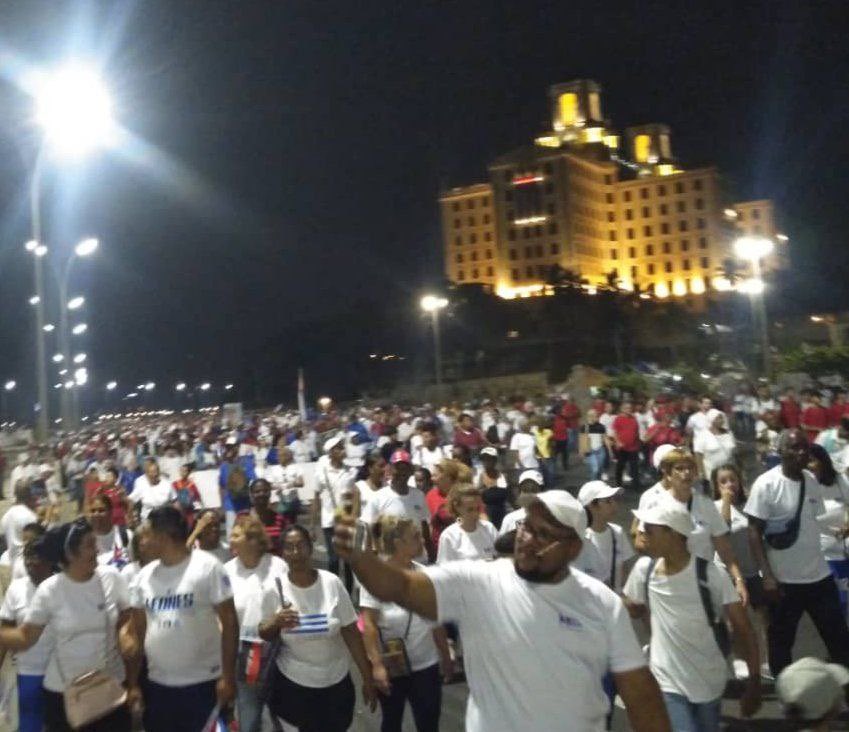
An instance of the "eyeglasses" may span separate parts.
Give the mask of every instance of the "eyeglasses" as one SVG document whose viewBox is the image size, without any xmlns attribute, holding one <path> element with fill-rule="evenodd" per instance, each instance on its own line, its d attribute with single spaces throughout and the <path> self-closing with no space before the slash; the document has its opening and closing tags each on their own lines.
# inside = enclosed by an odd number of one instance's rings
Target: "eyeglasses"
<svg viewBox="0 0 849 732">
<path fill-rule="evenodd" d="M 546 546 L 567 540 L 561 536 L 556 535 L 544 527 L 535 528 L 529 525 L 525 520 L 516 522 L 516 534 L 517 538 L 521 535 L 526 536 Z"/>
</svg>

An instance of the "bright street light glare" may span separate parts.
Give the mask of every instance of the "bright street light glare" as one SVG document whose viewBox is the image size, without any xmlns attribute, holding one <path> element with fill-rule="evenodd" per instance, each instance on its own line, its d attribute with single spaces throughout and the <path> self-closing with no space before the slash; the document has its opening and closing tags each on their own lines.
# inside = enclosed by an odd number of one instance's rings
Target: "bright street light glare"
<svg viewBox="0 0 849 732">
<path fill-rule="evenodd" d="M 77 244 L 75 248 L 75 254 L 80 257 L 90 256 L 98 248 L 99 244 L 98 239 L 91 237 L 84 239 Z"/>
<path fill-rule="evenodd" d="M 67 306 L 69 310 L 74 310 L 78 309 L 84 305 L 86 299 L 82 296 L 77 296 L 68 300 Z"/>
<path fill-rule="evenodd" d="M 8 380 L 4 385 L 4 389 L 7 391 L 11 391 L 15 389 L 17 384 L 15 380 Z"/>
<path fill-rule="evenodd" d="M 87 324 L 82 323 L 75 325 L 72 329 L 72 335 L 81 335 L 87 331 Z"/>
<path fill-rule="evenodd" d="M 106 389 L 110 391 L 114 390 L 117 386 L 117 382 L 115 381 L 111 381 L 106 384 Z"/>
<path fill-rule="evenodd" d="M 740 237 L 734 241 L 734 248 L 736 256 L 742 259 L 753 261 L 759 260 L 769 255 L 773 251 L 774 247 L 772 240 L 764 237 Z"/>
<path fill-rule="evenodd" d="M 74 373 L 74 379 L 77 385 L 83 386 L 87 383 L 88 379 L 88 374 L 87 369 L 83 368 L 79 368 Z"/>
<path fill-rule="evenodd" d="M 34 255 L 38 257 L 42 257 L 47 254 L 48 248 L 44 245 L 38 245 L 34 250 Z"/>
<path fill-rule="evenodd" d="M 63 384 L 61 383 L 57 383 L 55 384 L 54 385 L 54 389 L 58 389 L 62 388 Z"/>
<path fill-rule="evenodd" d="M 759 295 L 763 293 L 765 289 L 765 284 L 763 280 L 759 278 L 749 278 L 740 283 L 738 290 L 743 293 L 753 295 Z"/>
<path fill-rule="evenodd" d="M 40 301 L 40 297 L 36 295 L 35 295 L 29 298 L 29 304 L 32 305 L 37 305 Z"/>
<path fill-rule="evenodd" d="M 44 333 L 45 332 L 52 332 L 55 328 L 55 327 L 52 323 L 48 323 L 43 326 Z"/>
<path fill-rule="evenodd" d="M 58 374 L 61 376 L 63 376 L 67 374 L 68 372 L 67 368 L 64 368 L 60 370 L 59 369 Z"/>
<path fill-rule="evenodd" d="M 76 364 L 80 364 L 84 362 L 85 362 L 86 358 L 87 357 L 85 353 L 77 353 L 73 358 L 73 362 Z"/>
<path fill-rule="evenodd" d="M 66 389 L 72 389 L 74 385 L 75 382 L 73 380 L 69 380 L 64 383 L 65 390 Z"/>
<path fill-rule="evenodd" d="M 95 70 L 79 63 L 72 63 L 43 77 L 35 96 L 35 119 L 44 132 L 46 142 L 60 157 L 79 158 L 94 149 L 108 144 L 114 133 L 111 98 L 103 82 Z"/>
<path fill-rule="evenodd" d="M 25 244 L 25 250 L 29 252 L 34 252 L 39 245 L 36 240 L 32 239 L 33 240 L 28 240 Z"/>
<path fill-rule="evenodd" d="M 155 383 L 153 382 L 147 382 L 144 386 L 144 390 L 150 391 L 154 389 L 155 387 Z"/>
<path fill-rule="evenodd" d="M 433 312 L 445 308 L 450 302 L 445 298 L 432 295 L 425 295 L 420 302 L 422 309 L 427 312 Z"/>
<path fill-rule="evenodd" d="M 52 360 L 56 363 L 60 363 L 64 360 L 64 356 L 60 353 L 57 353 L 53 355 Z"/>
<path fill-rule="evenodd" d="M 232 383 L 230 384 L 225 385 L 225 390 L 231 390 L 235 387 L 234 386 Z"/>
<path fill-rule="evenodd" d="M 211 388 L 211 384 L 209 382 L 205 382 L 201 384 L 199 388 L 203 391 L 207 391 Z"/>
<path fill-rule="evenodd" d="M 181 383 L 176 384 L 175 389 L 177 391 L 182 391 L 186 389 L 186 384 L 183 382 L 179 382 Z"/>
</svg>

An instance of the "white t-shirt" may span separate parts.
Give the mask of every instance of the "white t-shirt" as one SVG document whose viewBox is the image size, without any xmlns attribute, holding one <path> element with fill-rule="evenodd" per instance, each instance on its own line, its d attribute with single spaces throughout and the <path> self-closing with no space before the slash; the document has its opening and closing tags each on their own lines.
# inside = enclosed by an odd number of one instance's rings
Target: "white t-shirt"
<svg viewBox="0 0 849 732">
<path fill-rule="evenodd" d="M 84 582 L 75 582 L 62 572 L 43 581 L 36 590 L 24 619 L 25 623 L 51 627 L 56 646 L 48 664 L 43 687 L 52 692 L 62 692 L 67 684 L 78 676 L 93 669 L 103 669 L 104 656 L 106 660 L 105 670 L 117 680 L 123 682 L 125 675 L 124 666 L 117 649 L 116 630 L 119 612 L 129 607 L 128 591 L 124 580 L 114 568 L 98 565 L 95 576 Z M 60 676 L 56 661 L 58 653 L 65 681 Z"/>
<path fill-rule="evenodd" d="M 438 545 L 437 564 L 464 559 L 477 560 L 489 560 L 495 558 L 496 554 L 494 544 L 497 537 L 497 532 L 493 524 L 485 520 L 479 520 L 476 529 L 472 532 L 465 531 L 458 522 L 451 525 L 441 532 Z"/>
<path fill-rule="evenodd" d="M 662 483 L 658 483 L 642 493 L 639 503 L 639 510 L 646 510 L 653 507 L 663 500 L 673 500 L 685 509 L 689 507 L 689 512 L 693 521 L 693 531 L 687 541 L 688 549 L 693 555 L 712 561 L 714 554 L 713 537 L 721 536 L 729 533 L 729 528 L 722 518 L 712 500 L 703 494 L 693 490 L 690 506 L 674 498 L 671 492 L 662 487 Z"/>
<path fill-rule="evenodd" d="M 315 481 L 317 498 L 320 502 L 321 511 L 320 518 L 322 528 L 332 528 L 334 521 L 336 507 L 343 505 L 346 493 L 352 492 L 355 472 L 346 466 L 335 469 L 324 455 L 316 464 Z"/>
<path fill-rule="evenodd" d="M 128 499 L 135 504 L 141 503 L 141 519 L 145 520 L 152 509 L 168 504 L 171 493 L 172 484 L 160 476 L 159 482 L 155 485 L 151 485 L 146 475 L 140 475 L 134 482 L 133 490 Z"/>
<path fill-rule="evenodd" d="M 13 622 L 18 626 L 23 624 L 37 587 L 27 575 L 12 581 L 5 594 L 0 611 L 0 620 Z M 36 644 L 28 650 L 15 653 L 15 661 L 18 675 L 43 675 L 45 671 L 54 648 L 54 644 L 52 627 L 48 625 L 44 630 Z"/>
<path fill-rule="evenodd" d="M 845 474 L 837 473 L 835 482 L 830 486 L 822 485 L 825 511 L 819 518 L 821 526 L 821 548 L 827 560 L 846 560 L 845 545 L 845 540 L 841 540 L 836 537 L 834 531 L 844 528 L 846 512 L 849 505 L 849 481 Z"/>
<path fill-rule="evenodd" d="M 513 435 L 510 442 L 509 449 L 517 451 L 519 465 L 525 469 L 535 469 L 539 467 L 539 463 L 536 454 L 536 441 L 532 434 L 518 432 Z"/>
<path fill-rule="evenodd" d="M 529 583 L 517 576 L 511 559 L 500 559 L 493 562 L 461 561 L 425 568 L 435 588 L 439 622 L 457 622 L 464 645 L 464 661 L 470 692 L 466 713 L 466 732 L 514 732 L 522 729 L 537 732 L 562 732 L 566 723 L 569 729 L 593 732 L 604 730 L 609 703 L 600 683 L 607 670 L 617 674 L 646 666 L 628 615 L 619 597 L 603 584 L 574 569 L 559 585 Z"/>
<path fill-rule="evenodd" d="M 695 557 L 691 557 L 687 567 L 673 575 L 658 574 L 655 566 L 648 585 L 651 629 L 650 667 L 662 691 L 683 695 L 692 703 L 705 703 L 722 697 L 727 681 L 728 669 L 726 661 L 717 644 L 701 601 L 696 574 Z M 707 568 L 707 578 L 716 618 L 724 617 L 723 606 L 739 602 L 739 598 L 728 575 L 709 561 Z M 646 575 L 651 562 L 650 557 L 642 557 L 636 563 L 625 585 L 624 595 L 636 603 L 646 605 Z"/>
<path fill-rule="evenodd" d="M 156 560 L 142 568 L 131 587 L 131 603 L 134 608 L 146 610 L 147 628 L 145 639 L 145 652 L 148 662 L 150 679 L 156 683 L 167 686 L 183 686 L 202 683 L 219 678 L 221 674 L 221 633 L 216 607 L 233 596 L 229 578 L 222 564 L 205 551 L 192 551 L 188 557 L 177 565 L 167 566 Z"/>
<path fill-rule="evenodd" d="M 520 521 L 524 520 L 526 513 L 524 508 L 519 508 L 506 514 L 499 529 L 498 534 L 499 537 L 504 535 L 516 529 L 516 524 Z"/>
<path fill-rule="evenodd" d="M 24 527 L 31 523 L 37 522 L 37 516 L 31 509 L 22 504 L 13 504 L 0 519 L 0 531 L 5 536 L 7 548 L 9 552 L 9 563 L 14 565 L 16 559 L 23 555 L 23 547 L 22 532 Z"/>
<path fill-rule="evenodd" d="M 435 448 L 431 449 L 422 444 L 414 448 L 412 455 L 412 461 L 413 465 L 424 467 L 432 473 L 434 468 L 443 460 L 451 458 L 451 451 L 449 447 L 437 445 Z"/>
<path fill-rule="evenodd" d="M 292 452 L 292 456 L 295 463 L 306 463 L 311 462 L 311 450 L 309 445 L 305 441 L 296 439 L 289 444 L 288 447 Z"/>
<path fill-rule="evenodd" d="M 705 475 L 708 479 L 714 469 L 732 461 L 734 451 L 736 444 L 734 435 L 729 431 L 715 435 L 710 429 L 703 429 L 695 433 L 693 441 L 693 452 L 701 454 L 704 465 Z"/>
<path fill-rule="evenodd" d="M 617 591 L 623 585 L 622 564 L 632 558 L 635 554 L 629 538 L 623 531 L 622 527 L 609 521 L 607 528 L 601 532 L 597 532 L 589 526 L 586 530 L 584 537 L 585 543 L 594 546 L 600 557 L 602 565 L 606 571 L 599 579 Z M 611 569 L 615 563 L 615 576 L 611 577 Z M 615 561 L 613 555 L 614 544 L 613 539 L 615 535 Z"/>
<path fill-rule="evenodd" d="M 370 499 L 378 492 L 372 488 L 370 483 L 364 479 L 356 482 L 356 487 L 359 493 L 360 499 L 360 507 L 365 506 Z"/>
<path fill-rule="evenodd" d="M 708 429 L 707 412 L 697 411 L 688 418 L 685 428 L 695 437 L 696 434 L 702 430 Z"/>
<path fill-rule="evenodd" d="M 422 492 L 416 488 L 409 488 L 407 494 L 399 494 L 390 486 L 386 486 L 375 492 L 363 508 L 361 514 L 363 520 L 370 525 L 374 524 L 383 515 L 411 518 L 418 525 L 429 520 L 429 514 Z"/>
<path fill-rule="evenodd" d="M 742 511 L 732 504 L 730 508 L 731 523 L 729 533 L 729 539 L 742 576 L 746 578 L 758 575 L 758 567 L 752 555 L 748 539 L 748 518 Z M 726 568 L 717 553 L 713 559 L 718 566 Z M 717 499 L 714 503 L 721 515 L 722 499 Z"/>
<path fill-rule="evenodd" d="M 128 587 L 131 587 L 134 580 L 142 568 L 138 561 L 133 561 L 121 568 L 120 573 Z"/>
<path fill-rule="evenodd" d="M 281 633 L 282 644 L 276 661 L 279 671 L 288 679 L 299 685 L 311 688 L 325 688 L 339 683 L 349 672 L 349 653 L 340 630 L 356 622 L 357 616 L 350 598 L 340 579 L 332 573 L 317 569 L 318 579 L 308 588 L 297 587 L 289 581 L 288 574 L 282 577 L 284 597 L 299 614 L 300 626 Z M 277 592 L 265 591 L 262 616 L 268 618 L 281 608 Z"/>
<path fill-rule="evenodd" d="M 131 561 L 130 551 L 130 543 L 132 539 L 132 533 L 126 529 L 127 538 L 126 542 L 122 539 L 121 532 L 116 525 L 110 531 L 102 535 L 95 533 L 98 554 L 97 558 L 98 564 L 115 566 L 119 571 Z"/>
<path fill-rule="evenodd" d="M 430 667 L 438 663 L 439 658 L 432 631 L 440 626 L 393 603 L 382 602 L 369 593 L 365 588 L 361 586 L 360 595 L 360 606 L 378 611 L 379 615 L 377 623 L 382 640 L 403 639 L 412 671 L 419 671 Z M 419 570 L 423 569 L 422 565 L 414 563 L 414 567 Z M 405 637 L 409 620 L 409 628 Z"/>
<path fill-rule="evenodd" d="M 259 641 L 258 625 L 262 620 L 262 603 L 266 591 L 276 591 L 275 579 L 287 573 L 288 569 L 284 561 L 279 557 L 267 553 L 262 556 L 258 565 L 252 569 L 247 568 L 237 556 L 225 563 L 224 568 L 228 575 L 233 593 L 233 598 L 239 622 L 240 638 L 252 641 Z"/>
<path fill-rule="evenodd" d="M 804 470 L 805 490 L 805 499 L 800 518 L 800 525 L 797 540 L 790 548 L 782 550 L 774 549 L 764 540 L 767 559 L 777 581 L 792 584 L 801 584 L 817 582 L 829 575 L 830 571 L 823 554 L 820 541 L 820 527 L 816 517 L 825 513 L 822 488 L 811 472 Z M 766 521 L 764 534 L 781 533 L 796 512 L 801 484 L 784 476 L 781 464 L 761 474 L 753 484 L 744 511 L 747 515 Z"/>
</svg>

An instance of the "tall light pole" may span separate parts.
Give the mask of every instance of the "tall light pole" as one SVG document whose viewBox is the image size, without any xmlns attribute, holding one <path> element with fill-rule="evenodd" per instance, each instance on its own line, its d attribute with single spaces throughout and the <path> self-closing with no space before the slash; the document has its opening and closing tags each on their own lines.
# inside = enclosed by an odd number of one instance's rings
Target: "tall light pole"
<svg viewBox="0 0 849 732">
<path fill-rule="evenodd" d="M 7 396 L 10 392 L 14 391 L 17 385 L 16 380 L 7 380 L 3 386 L 2 392 L 0 392 L 2 396 L 2 405 L 0 405 L 1 416 L 5 419 L 7 412 L 8 403 L 7 402 Z"/>
<path fill-rule="evenodd" d="M 741 284 L 740 290 L 749 295 L 756 328 L 759 332 L 760 345 L 761 349 L 763 374 L 765 378 L 770 379 L 772 374 L 772 368 L 766 307 L 764 294 L 765 284 L 762 278 L 761 260 L 774 251 L 774 244 L 771 239 L 764 237 L 755 237 L 743 236 L 734 241 L 734 250 L 737 257 L 750 263 L 752 277 Z"/>
<path fill-rule="evenodd" d="M 435 375 L 437 388 L 441 389 L 443 377 L 442 372 L 442 364 L 441 341 L 439 314 L 441 310 L 448 306 L 449 302 L 447 298 L 431 295 L 425 295 L 421 300 L 420 305 L 425 312 L 429 313 L 431 317 L 434 343 Z"/>
<path fill-rule="evenodd" d="M 47 385 L 47 368 L 44 339 L 44 301 L 42 259 L 47 250 L 42 241 L 42 227 L 40 202 L 41 182 L 45 153 L 49 150 L 64 158 L 80 158 L 93 150 L 110 142 L 115 130 L 109 93 L 97 73 L 80 64 L 71 63 L 50 73 L 41 74 L 35 89 L 35 120 L 42 130 L 42 141 L 37 152 L 30 182 L 31 241 L 26 247 L 35 254 L 34 268 L 36 320 L 37 379 L 38 411 L 36 433 L 39 439 L 46 438 L 50 424 Z"/>
</svg>

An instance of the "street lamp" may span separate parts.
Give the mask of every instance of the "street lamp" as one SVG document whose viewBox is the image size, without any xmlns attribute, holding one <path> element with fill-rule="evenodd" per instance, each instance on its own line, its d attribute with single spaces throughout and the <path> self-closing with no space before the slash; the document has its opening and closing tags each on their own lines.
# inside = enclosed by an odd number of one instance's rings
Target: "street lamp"
<svg viewBox="0 0 849 732">
<path fill-rule="evenodd" d="M 209 382 L 205 382 L 201 384 L 199 388 L 203 391 L 207 391 L 211 388 L 211 384 Z"/>
<path fill-rule="evenodd" d="M 0 412 L 4 418 L 7 412 L 7 406 L 8 394 L 15 390 L 17 384 L 15 380 L 10 379 L 5 382 L 2 393 L 0 393 L 0 397 L 2 397 L 2 404 L 0 404 Z"/>
<path fill-rule="evenodd" d="M 113 380 L 107 383 L 105 388 L 109 391 L 114 391 L 117 387 L 117 382 Z"/>
<path fill-rule="evenodd" d="M 235 386 L 231 383 L 229 383 L 224 386 L 225 391 L 229 391 L 233 389 L 234 387 Z"/>
<path fill-rule="evenodd" d="M 186 388 L 186 383 L 182 382 L 175 384 L 175 390 L 179 392 L 180 391 L 184 391 Z"/>
<path fill-rule="evenodd" d="M 81 335 L 87 331 L 87 324 L 83 323 L 75 325 L 72 329 L 71 333 L 74 335 Z"/>
<path fill-rule="evenodd" d="M 77 353 L 73 358 L 73 362 L 76 364 L 80 364 L 84 362 L 85 362 L 86 358 L 87 357 L 85 353 Z"/>
<path fill-rule="evenodd" d="M 734 241 L 734 250 L 737 257 L 749 262 L 751 266 L 752 277 L 741 284 L 740 290 L 749 294 L 753 315 L 753 321 L 760 321 L 755 327 L 759 327 L 763 365 L 763 374 L 768 380 L 771 376 L 771 363 L 768 326 L 764 294 L 765 284 L 762 278 L 761 260 L 773 252 L 774 244 L 770 238 L 743 236 Z"/>
<path fill-rule="evenodd" d="M 82 296 L 77 296 L 67 301 L 67 308 L 70 310 L 75 310 L 80 308 L 85 302 L 85 298 Z"/>
<path fill-rule="evenodd" d="M 50 422 L 47 389 L 47 375 L 46 352 L 43 332 L 44 318 L 44 297 L 42 259 L 48 250 L 42 243 L 42 228 L 40 198 L 41 179 L 47 150 L 55 151 L 61 157 L 81 157 L 98 147 L 109 143 L 116 128 L 112 118 L 112 106 L 108 90 L 95 72 L 76 62 L 40 75 L 34 92 L 35 120 L 42 131 L 42 141 L 36 154 L 29 185 L 31 237 L 25 248 L 34 255 L 34 272 L 36 319 L 37 422 L 36 435 L 40 440 L 47 437 Z M 77 255 L 85 256 L 91 245 L 87 244 Z"/>
<path fill-rule="evenodd" d="M 437 388 L 441 388 L 442 382 L 442 361 L 439 316 L 440 311 L 448 306 L 449 302 L 447 298 L 431 295 L 425 295 L 420 302 L 421 308 L 431 316 L 434 343 L 435 365 L 435 375 Z"/>
<path fill-rule="evenodd" d="M 51 323 L 46 323 L 42 328 L 43 332 L 48 332 L 46 333 L 52 332 L 55 330 L 55 326 Z"/>
</svg>

